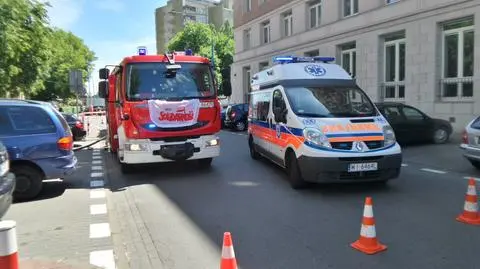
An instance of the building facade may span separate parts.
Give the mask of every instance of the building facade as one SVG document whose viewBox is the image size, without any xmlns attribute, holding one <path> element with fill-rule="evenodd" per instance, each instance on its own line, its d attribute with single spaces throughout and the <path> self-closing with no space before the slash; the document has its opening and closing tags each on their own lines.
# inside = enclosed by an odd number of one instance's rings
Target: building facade
<svg viewBox="0 0 480 269">
<path fill-rule="evenodd" d="M 156 33 L 156 40 L 157 54 L 164 53 L 167 49 L 167 45 L 170 39 L 174 37 L 174 35 L 182 30 L 186 22 L 193 21 L 203 23 L 209 23 L 219 27 L 223 25 L 227 21 L 233 26 L 233 0 L 210 1 L 206 0 L 169 0 L 165 6 L 156 9 L 155 13 Z"/>
<path fill-rule="evenodd" d="M 390 101 L 401 102 L 415 106 L 431 116 L 449 120 L 457 132 L 463 130 L 465 124 L 480 114 L 480 68 L 480 7 L 480 0 L 292 0 L 239 0 L 234 2 L 234 27 L 236 50 L 231 72 L 233 93 L 231 98 L 233 102 L 244 102 L 250 89 L 249 81 L 253 74 L 272 64 L 272 57 L 280 55 L 317 56 L 335 56 L 337 63 L 341 65 L 356 78 L 358 85 L 368 93 L 374 101 Z"/>
</svg>

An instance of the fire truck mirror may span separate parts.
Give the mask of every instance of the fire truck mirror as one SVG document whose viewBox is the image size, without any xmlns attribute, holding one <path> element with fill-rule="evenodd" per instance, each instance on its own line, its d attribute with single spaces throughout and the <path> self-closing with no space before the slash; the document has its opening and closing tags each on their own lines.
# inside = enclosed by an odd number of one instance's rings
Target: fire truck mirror
<svg viewBox="0 0 480 269">
<path fill-rule="evenodd" d="M 103 80 L 107 80 L 109 75 L 109 69 L 105 68 L 103 68 L 99 70 L 99 78 Z"/>
<path fill-rule="evenodd" d="M 108 81 L 100 81 L 98 85 L 98 94 L 100 98 L 104 98 L 108 97 Z"/>
</svg>

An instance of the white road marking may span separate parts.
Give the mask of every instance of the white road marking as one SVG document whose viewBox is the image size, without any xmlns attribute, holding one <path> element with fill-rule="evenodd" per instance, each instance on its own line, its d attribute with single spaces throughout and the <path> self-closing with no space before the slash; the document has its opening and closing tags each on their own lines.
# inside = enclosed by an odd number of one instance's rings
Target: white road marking
<svg viewBox="0 0 480 269">
<path fill-rule="evenodd" d="M 90 198 L 93 199 L 105 198 L 106 196 L 105 190 L 91 190 L 90 193 Z"/>
<path fill-rule="evenodd" d="M 403 167 L 407 167 L 408 165 L 409 164 L 402 163 L 401 166 Z"/>
<path fill-rule="evenodd" d="M 103 177 L 103 173 L 101 172 L 92 172 L 91 174 L 91 178 L 99 177 Z"/>
<path fill-rule="evenodd" d="M 93 160 L 92 163 L 92 165 L 101 165 L 102 163 L 102 161 L 100 160 Z"/>
<path fill-rule="evenodd" d="M 104 185 L 104 181 L 102 180 L 94 180 L 90 182 L 90 187 L 94 188 L 103 187 Z"/>
<path fill-rule="evenodd" d="M 115 260 L 113 250 L 103 250 L 101 251 L 96 251 L 90 252 L 90 264 L 97 267 L 105 269 L 116 269 Z"/>
<path fill-rule="evenodd" d="M 92 158 L 95 160 L 103 159 L 102 158 L 102 156 L 93 156 Z"/>
<path fill-rule="evenodd" d="M 463 178 L 468 180 L 472 178 L 476 181 L 480 182 L 480 178 L 474 177 L 465 177 Z"/>
<path fill-rule="evenodd" d="M 90 224 L 90 238 L 102 238 L 109 237 L 111 236 L 111 232 L 109 223 L 99 223 L 95 224 Z"/>
<path fill-rule="evenodd" d="M 420 170 L 433 173 L 442 174 L 446 174 L 446 172 L 444 171 L 432 169 L 427 168 L 423 168 Z"/>
<path fill-rule="evenodd" d="M 94 155 L 92 156 L 98 156 L 102 153 L 98 152 L 95 152 L 95 150 L 92 154 Z"/>
<path fill-rule="evenodd" d="M 93 204 L 95 205 L 90 205 L 90 214 L 93 215 L 97 215 L 106 214 L 107 212 L 107 208 L 106 204 Z"/>
<path fill-rule="evenodd" d="M 92 166 L 92 170 L 103 170 L 103 167 L 101 166 Z"/>
</svg>

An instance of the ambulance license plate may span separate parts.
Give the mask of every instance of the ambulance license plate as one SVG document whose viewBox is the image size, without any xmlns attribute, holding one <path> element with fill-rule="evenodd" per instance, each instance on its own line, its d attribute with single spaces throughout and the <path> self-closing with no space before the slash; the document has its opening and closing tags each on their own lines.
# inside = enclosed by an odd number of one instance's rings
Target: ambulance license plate
<svg viewBox="0 0 480 269">
<path fill-rule="evenodd" d="M 349 164 L 348 171 L 349 172 L 355 172 L 370 171 L 374 171 L 378 170 L 378 163 L 374 162 L 375 163 L 355 163 Z"/>
</svg>

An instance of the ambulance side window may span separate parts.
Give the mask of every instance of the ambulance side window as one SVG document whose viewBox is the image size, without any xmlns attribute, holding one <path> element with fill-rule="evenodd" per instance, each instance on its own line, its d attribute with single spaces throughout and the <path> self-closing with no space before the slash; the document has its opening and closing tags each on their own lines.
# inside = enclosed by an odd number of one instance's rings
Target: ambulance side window
<svg viewBox="0 0 480 269">
<path fill-rule="evenodd" d="M 267 93 L 256 93 L 251 95 L 250 104 L 251 102 L 252 110 L 252 119 L 254 120 L 266 122 L 269 110 L 270 102 L 270 95 Z"/>
<path fill-rule="evenodd" d="M 284 108 L 285 104 L 285 102 L 282 94 L 280 90 L 276 90 L 273 94 L 273 109 L 277 108 L 281 109 Z"/>
</svg>

